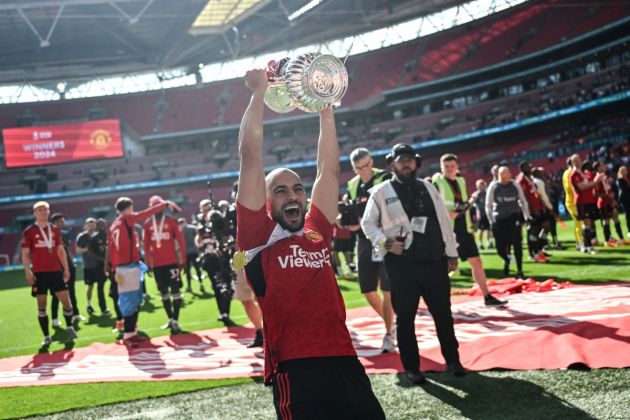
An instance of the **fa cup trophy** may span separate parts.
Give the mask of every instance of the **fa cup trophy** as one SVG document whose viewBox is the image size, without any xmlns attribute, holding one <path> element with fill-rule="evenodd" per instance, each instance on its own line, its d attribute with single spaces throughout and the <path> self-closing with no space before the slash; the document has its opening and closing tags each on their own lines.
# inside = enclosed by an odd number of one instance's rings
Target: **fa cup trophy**
<svg viewBox="0 0 630 420">
<path fill-rule="evenodd" d="M 326 105 L 338 103 L 347 91 L 348 81 L 348 74 L 343 62 L 333 55 L 317 53 L 307 53 L 292 59 L 284 58 L 280 62 L 272 61 L 268 63 L 268 74 L 270 82 L 264 97 L 265 104 L 274 111 L 280 113 L 287 113 L 297 108 L 305 112 L 320 112 Z"/>
</svg>

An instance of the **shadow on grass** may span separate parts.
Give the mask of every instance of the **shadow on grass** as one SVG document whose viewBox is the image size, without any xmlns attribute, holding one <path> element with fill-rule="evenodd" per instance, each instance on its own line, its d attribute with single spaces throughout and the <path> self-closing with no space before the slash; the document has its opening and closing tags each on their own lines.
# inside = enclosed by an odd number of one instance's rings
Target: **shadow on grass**
<svg viewBox="0 0 630 420">
<path fill-rule="evenodd" d="M 460 411 L 463 417 L 473 419 L 539 418 L 593 419 L 590 415 L 575 406 L 552 394 L 540 386 L 526 380 L 509 377 L 491 377 L 476 373 L 470 373 L 462 378 L 455 378 L 448 374 L 427 374 L 429 381 L 421 388 L 427 393 Z"/>
</svg>

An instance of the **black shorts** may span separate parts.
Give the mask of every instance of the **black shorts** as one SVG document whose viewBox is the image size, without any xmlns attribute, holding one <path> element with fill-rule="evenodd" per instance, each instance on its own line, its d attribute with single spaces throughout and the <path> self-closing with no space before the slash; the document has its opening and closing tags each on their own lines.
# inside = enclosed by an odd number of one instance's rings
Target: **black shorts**
<svg viewBox="0 0 630 420">
<path fill-rule="evenodd" d="M 599 209 L 599 213 L 602 220 L 608 219 L 612 219 L 613 218 L 615 214 L 616 206 L 614 205 L 605 205 L 600 208 Z"/>
<path fill-rule="evenodd" d="M 372 262 L 372 244 L 368 239 L 360 236 L 358 239 L 358 276 L 361 293 L 367 293 L 376 291 L 380 281 L 380 290 L 389 292 L 391 289 L 389 276 L 388 278 L 383 262 Z"/>
<path fill-rule="evenodd" d="M 590 204 L 577 204 L 577 213 L 578 211 L 577 218 L 578 220 L 582 220 L 589 219 L 593 221 L 599 219 L 599 212 L 597 208 L 596 204 L 588 203 Z"/>
<path fill-rule="evenodd" d="M 355 244 L 355 238 L 351 237 L 346 239 L 335 238 L 334 241 L 334 250 L 338 252 L 353 252 Z"/>
<path fill-rule="evenodd" d="M 487 216 L 483 216 L 477 223 L 477 228 L 480 230 L 489 230 L 490 228 L 490 224 L 488 219 Z"/>
<path fill-rule="evenodd" d="M 457 250 L 459 258 L 463 261 L 465 261 L 470 258 L 479 257 L 479 252 L 473 235 L 469 232 L 464 229 L 458 229 L 455 231 L 456 237 L 456 241 L 458 242 L 458 246 Z"/>
<path fill-rule="evenodd" d="M 179 274 L 179 267 L 175 264 L 164 266 L 154 267 L 154 276 L 156 280 L 158 288 L 161 294 L 165 294 L 169 292 L 169 287 L 172 293 L 178 293 L 181 287 L 182 287 L 182 283 Z"/>
<path fill-rule="evenodd" d="M 32 286 L 32 296 L 41 295 L 47 295 L 49 291 L 52 296 L 57 292 L 67 290 L 67 286 L 63 279 L 63 274 L 62 270 L 57 272 L 40 272 L 34 273 L 35 279 L 35 285 Z"/>
<path fill-rule="evenodd" d="M 362 419 L 369 420 L 386 419 L 383 410 L 372 390 L 370 381 L 363 367 L 356 357 L 323 357 L 291 360 L 279 363 L 278 370 L 273 379 L 273 390 L 274 404 L 278 419 L 325 419 L 329 420 L 346 419 Z"/>
<path fill-rule="evenodd" d="M 96 268 L 88 268 L 84 267 L 83 271 L 84 273 L 84 280 L 87 285 L 89 285 L 93 284 L 97 282 L 97 275 Z"/>
</svg>

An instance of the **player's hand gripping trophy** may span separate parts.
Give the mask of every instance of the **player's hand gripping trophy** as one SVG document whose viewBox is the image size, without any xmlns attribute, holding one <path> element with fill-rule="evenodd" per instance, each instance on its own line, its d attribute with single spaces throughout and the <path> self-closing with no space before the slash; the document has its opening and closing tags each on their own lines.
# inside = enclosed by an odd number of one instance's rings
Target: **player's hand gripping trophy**
<svg viewBox="0 0 630 420">
<path fill-rule="evenodd" d="M 266 105 L 275 112 L 282 113 L 287 113 L 297 108 L 305 112 L 320 112 L 326 105 L 338 103 L 345 94 L 348 86 L 348 74 L 343 62 L 333 55 L 317 53 L 307 53 L 292 59 L 284 58 L 278 62 L 274 61 L 269 62 L 268 67 L 269 84 L 264 99 Z"/>
</svg>

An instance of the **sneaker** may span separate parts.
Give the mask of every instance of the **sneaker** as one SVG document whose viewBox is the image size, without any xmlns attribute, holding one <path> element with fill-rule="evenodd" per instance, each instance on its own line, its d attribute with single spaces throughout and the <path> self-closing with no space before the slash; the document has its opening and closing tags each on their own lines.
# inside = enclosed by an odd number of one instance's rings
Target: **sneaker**
<svg viewBox="0 0 630 420">
<path fill-rule="evenodd" d="M 48 347 L 52 344 L 52 340 L 50 336 L 45 336 L 43 341 L 42 343 L 42 347 Z"/>
<path fill-rule="evenodd" d="M 73 324 L 74 322 L 85 321 L 86 319 L 86 318 L 79 314 L 72 316 L 72 320 Z"/>
<path fill-rule="evenodd" d="M 539 263 L 546 263 L 547 261 L 547 260 L 543 253 L 541 252 L 534 256 L 534 262 Z"/>
<path fill-rule="evenodd" d="M 459 361 L 455 361 L 457 362 L 451 362 L 447 363 L 447 367 L 448 371 L 452 373 L 455 377 L 460 377 L 465 376 L 467 372 L 466 371 Z"/>
<path fill-rule="evenodd" d="M 58 318 L 54 318 L 52 321 L 52 326 L 55 327 L 60 327 L 60 322 Z"/>
<path fill-rule="evenodd" d="M 420 372 L 409 371 L 405 371 L 405 376 L 409 382 L 410 382 L 415 385 L 421 385 L 426 383 L 426 379 L 424 375 Z"/>
<path fill-rule="evenodd" d="M 113 329 L 112 328 L 112 332 L 116 333 L 120 332 L 124 330 L 124 321 L 122 320 L 117 320 Z"/>
<path fill-rule="evenodd" d="M 125 338 L 120 342 L 124 345 L 128 347 L 133 348 L 138 347 L 144 339 L 141 337 L 137 335 L 133 335 L 133 336 L 126 338 Z"/>
<path fill-rule="evenodd" d="M 526 279 L 525 278 L 525 277 L 522 271 L 520 271 L 515 275 L 515 279 L 522 280 Z"/>
<path fill-rule="evenodd" d="M 92 316 L 95 312 L 94 308 L 90 305 L 87 306 L 87 308 L 86 312 L 87 310 L 88 315 Z"/>
<path fill-rule="evenodd" d="M 509 302 L 507 301 L 503 301 L 496 298 L 490 294 L 488 294 L 488 295 L 484 297 L 484 300 L 485 306 L 494 307 L 500 307 L 505 305 Z"/>
<path fill-rule="evenodd" d="M 386 333 L 384 336 L 381 348 L 383 354 L 384 353 L 390 353 L 395 352 L 396 348 L 394 341 L 392 338 L 390 333 Z"/>
<path fill-rule="evenodd" d="M 504 278 L 507 278 L 509 275 L 509 264 L 505 263 L 503 269 L 503 274 Z"/>
<path fill-rule="evenodd" d="M 76 332 L 74 328 L 75 327 L 67 327 L 66 330 L 71 340 L 75 340 L 78 337 Z"/>
<path fill-rule="evenodd" d="M 111 316 L 111 312 L 110 310 L 106 308 L 102 313 L 103 316 Z"/>
<path fill-rule="evenodd" d="M 167 329 L 171 328 L 171 326 L 172 320 L 169 320 L 169 321 L 161 326 L 160 329 L 164 330 Z"/>
<path fill-rule="evenodd" d="M 248 344 L 247 347 L 248 348 L 262 347 L 263 345 L 263 330 L 259 328 L 256 332 L 255 337 L 252 343 Z"/>
<path fill-rule="evenodd" d="M 171 320 L 170 325 L 170 327 L 172 334 L 177 334 L 181 333 L 181 330 L 178 324 L 178 321 L 176 320 Z"/>
<path fill-rule="evenodd" d="M 192 289 L 189 285 L 185 290 L 185 293 L 191 293 L 192 295 Z"/>
<path fill-rule="evenodd" d="M 597 253 L 597 251 L 593 248 L 588 248 L 588 253 L 592 255 L 598 254 Z"/>
</svg>

